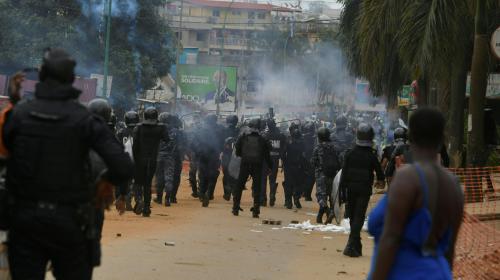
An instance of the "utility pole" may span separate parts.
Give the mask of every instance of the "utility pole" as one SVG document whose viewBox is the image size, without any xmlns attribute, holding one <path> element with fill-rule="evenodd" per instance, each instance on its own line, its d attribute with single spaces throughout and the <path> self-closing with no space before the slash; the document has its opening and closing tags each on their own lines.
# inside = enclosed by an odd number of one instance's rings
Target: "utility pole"
<svg viewBox="0 0 500 280">
<path fill-rule="evenodd" d="M 108 74 L 109 62 L 109 48 L 110 42 L 111 22 L 111 18 L 112 0 L 107 0 L 107 10 L 106 31 L 105 47 L 104 68 L 104 73 L 103 88 L 102 97 L 106 97 L 107 91 Z"/>
<path fill-rule="evenodd" d="M 219 71 L 218 84 L 217 93 L 215 97 L 216 107 L 216 115 L 219 116 L 220 114 L 220 97 L 221 91 L 220 93 L 221 87 L 221 80 L 223 64 L 224 46 L 225 40 L 224 33 L 225 33 L 228 10 L 230 10 L 235 0 L 232 0 L 228 7 L 228 8 L 225 9 L 224 21 L 223 22 L 221 46 L 220 50 Z"/>
<path fill-rule="evenodd" d="M 177 100 L 179 84 L 179 62 L 181 46 L 182 29 L 183 15 L 183 10 L 184 0 L 181 0 L 180 14 L 178 32 L 177 36 L 176 53 L 176 70 L 175 87 L 173 103 L 172 112 L 176 114 L 177 104 Z"/>
</svg>

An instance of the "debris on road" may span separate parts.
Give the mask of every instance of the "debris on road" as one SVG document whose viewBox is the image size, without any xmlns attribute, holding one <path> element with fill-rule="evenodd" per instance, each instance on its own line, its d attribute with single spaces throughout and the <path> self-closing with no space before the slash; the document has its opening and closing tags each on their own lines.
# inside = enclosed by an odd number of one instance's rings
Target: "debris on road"
<svg viewBox="0 0 500 280">
<path fill-rule="evenodd" d="M 175 242 L 165 242 L 164 245 L 167 246 L 175 246 Z"/>
</svg>

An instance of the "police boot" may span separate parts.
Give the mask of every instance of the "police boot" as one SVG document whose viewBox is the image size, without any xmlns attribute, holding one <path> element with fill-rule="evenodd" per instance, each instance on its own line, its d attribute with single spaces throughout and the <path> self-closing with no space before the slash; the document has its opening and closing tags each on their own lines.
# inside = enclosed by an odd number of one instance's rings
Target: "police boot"
<svg viewBox="0 0 500 280">
<path fill-rule="evenodd" d="M 349 239 L 348 243 L 345 248 L 343 252 L 343 255 L 355 258 L 353 257 L 360 257 L 360 256 L 359 252 L 356 251 L 353 245 L 354 245 L 352 241 L 350 240 Z"/>
<path fill-rule="evenodd" d="M 170 198 L 171 203 L 176 204 L 178 203 L 176 197 L 174 196 Z"/>
<path fill-rule="evenodd" d="M 200 196 L 200 198 L 202 201 L 202 207 L 208 207 L 209 203 L 209 196 L 206 194 L 202 194 L 202 196 Z"/>
<path fill-rule="evenodd" d="M 161 205 L 162 203 L 162 201 L 163 193 L 158 193 L 156 197 L 153 201 L 156 203 Z"/>
<path fill-rule="evenodd" d="M 291 209 L 293 208 L 292 199 L 290 198 L 286 198 L 285 201 L 285 206 L 287 209 Z"/>
<path fill-rule="evenodd" d="M 326 213 L 327 213 L 327 218 L 325 224 L 330 224 L 332 223 L 334 218 L 335 218 L 335 214 L 333 209 L 329 209 Z"/>
<path fill-rule="evenodd" d="M 326 207 L 322 206 L 319 210 L 317 216 L 316 221 L 318 224 L 322 224 L 323 222 L 323 216 L 327 210 Z"/>
<path fill-rule="evenodd" d="M 231 195 L 230 193 L 226 193 L 223 195 L 223 199 L 227 201 L 230 201 Z"/>
<path fill-rule="evenodd" d="M 143 217 L 150 217 L 151 213 L 150 207 L 144 207 L 142 214 Z"/>
<path fill-rule="evenodd" d="M 302 207 L 300 201 L 300 199 L 298 198 L 294 198 L 294 202 L 295 206 L 297 209 L 301 209 Z"/>
<path fill-rule="evenodd" d="M 169 194 L 166 194 L 165 199 L 165 204 L 163 204 L 167 207 L 170 207 L 171 205 L 171 199 Z"/>
<path fill-rule="evenodd" d="M 270 207 L 274 207 L 275 206 L 276 198 L 274 194 L 271 194 L 270 197 L 269 203 Z"/>
<path fill-rule="evenodd" d="M 254 208 L 253 206 L 250 210 L 252 211 L 252 217 L 255 218 L 259 218 L 260 213 L 260 209 L 258 204 L 254 204 Z"/>
<path fill-rule="evenodd" d="M 143 202 L 139 200 L 140 201 L 136 201 L 136 203 L 134 207 L 134 210 L 133 210 L 136 215 L 141 215 L 143 211 Z"/>
</svg>

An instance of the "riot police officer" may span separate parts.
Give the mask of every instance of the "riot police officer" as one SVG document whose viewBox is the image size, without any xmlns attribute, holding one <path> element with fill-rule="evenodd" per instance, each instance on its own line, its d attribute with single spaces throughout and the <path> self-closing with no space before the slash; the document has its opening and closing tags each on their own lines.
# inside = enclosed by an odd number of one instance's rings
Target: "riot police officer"
<svg viewBox="0 0 500 280">
<path fill-rule="evenodd" d="M 227 117 L 226 121 L 227 125 L 224 136 L 225 140 L 221 163 L 223 172 L 223 183 L 224 193 L 223 198 L 227 201 L 229 201 L 233 187 L 236 183 L 234 179 L 229 175 L 228 168 L 231 157 L 233 150 L 234 143 L 237 138 L 239 134 L 239 129 L 237 126 L 238 122 L 238 118 L 235 114 Z"/>
<path fill-rule="evenodd" d="M 129 180 L 133 167 L 132 162 L 103 119 L 93 115 L 76 100 L 81 92 L 72 86 L 75 77 L 74 70 L 76 63 L 66 52 L 60 49 L 49 49 L 45 53 L 33 100 L 17 104 L 4 128 L 3 139 L 10 154 L 7 164 L 7 186 L 12 201 L 8 241 L 9 245 L 9 259 L 10 271 L 13 279 L 44 279 L 47 263 L 51 261 L 56 279 L 91 279 L 93 262 L 95 253 L 92 242 L 96 237 L 94 218 L 96 188 L 89 188 L 88 154 L 91 148 L 101 157 L 108 169 L 103 178 L 115 185 L 119 185 Z"/>
<path fill-rule="evenodd" d="M 344 251 L 344 255 L 352 257 L 358 257 L 362 255 L 362 248 L 360 234 L 365 218 L 367 208 L 372 192 L 372 187 L 374 180 L 374 171 L 377 175 L 378 184 L 384 184 L 385 177 L 383 173 L 375 151 L 372 147 L 373 146 L 374 132 L 372 127 L 366 123 L 362 123 L 358 126 L 357 135 L 356 146 L 345 155 L 340 184 L 341 200 L 347 202 L 346 208 L 350 221 L 350 227 L 351 229 L 348 242 Z"/>
<path fill-rule="evenodd" d="M 131 157 L 133 157 L 132 149 L 133 137 L 133 131 L 136 126 L 140 121 L 139 114 L 135 111 L 129 111 L 124 114 L 125 126 L 119 129 L 116 135 L 119 141 L 125 146 L 125 150 L 128 152 Z M 131 202 L 132 198 L 132 190 L 131 181 L 123 187 L 126 187 L 128 193 L 126 197 L 126 211 L 132 211 L 133 209 Z"/>
<path fill-rule="evenodd" d="M 135 206 L 134 212 L 139 215 L 141 214 L 145 217 L 149 217 L 151 213 L 150 207 L 151 199 L 151 187 L 152 179 L 156 170 L 157 159 L 159 146 L 160 141 L 167 142 L 169 141 L 168 133 L 166 127 L 158 124 L 158 112 L 154 107 L 149 107 L 144 112 L 144 121 L 135 127 L 133 137 L 134 141 L 132 146 L 135 163 L 135 180 L 134 184 L 136 205 Z"/>
<path fill-rule="evenodd" d="M 269 174 L 263 173 L 262 191 L 261 200 L 263 206 L 267 200 L 267 181 L 269 180 L 270 193 L 269 200 L 269 204 L 272 208 L 275 204 L 276 198 L 276 194 L 278 183 L 276 182 L 280 159 L 283 159 L 285 150 L 286 142 L 286 138 L 284 134 L 277 128 L 276 123 L 273 119 L 268 119 L 267 124 L 268 130 L 263 134 L 264 138 L 269 142 L 270 146 L 270 153 L 272 164 L 272 168 Z"/>
<path fill-rule="evenodd" d="M 272 162 L 270 158 L 269 147 L 267 142 L 265 139 L 259 132 L 261 124 L 260 119 L 252 119 L 249 124 L 249 129 L 243 133 L 238 139 L 235 145 L 236 153 L 237 156 L 241 157 L 241 163 L 238 181 L 238 183 L 233 193 L 233 215 L 237 216 L 239 214 L 242 192 L 249 176 L 252 176 L 252 186 L 253 206 L 251 210 L 254 218 L 258 218 L 260 213 L 261 186 L 263 163 L 265 162 L 270 169 L 272 169 Z"/>
<path fill-rule="evenodd" d="M 311 165 L 311 161 L 315 144 L 316 144 L 315 125 L 311 122 L 306 122 L 303 127 L 302 133 L 303 131 L 304 151 L 305 160 L 304 167 L 304 173 L 305 173 L 303 189 L 303 194 L 305 201 L 313 201 L 311 196 L 312 192 L 315 182 L 315 178 L 314 167 Z"/>
<path fill-rule="evenodd" d="M 406 129 L 402 128 L 403 127 L 399 127 L 394 130 L 394 140 L 393 149 L 388 162 L 387 166 L 385 170 L 385 175 L 390 183 L 396 169 L 396 158 L 407 153 L 409 151 L 410 147 L 407 141 L 407 134 Z"/>
<path fill-rule="evenodd" d="M 314 149 L 311 163 L 315 171 L 316 183 L 316 195 L 318 203 L 320 207 L 317 217 L 317 223 L 323 223 L 323 218 L 324 214 L 327 214 L 327 223 L 331 223 L 333 217 L 333 197 L 331 196 L 334 178 L 340 168 L 340 164 L 337 153 L 330 139 L 330 130 L 322 126 L 317 132 L 318 138 L 318 143 Z"/>
<path fill-rule="evenodd" d="M 193 147 L 195 150 L 195 156 L 198 163 L 200 181 L 199 190 L 199 196 L 203 207 L 208 207 L 209 203 L 209 200 L 213 199 L 213 195 L 218 176 L 219 176 L 220 158 L 219 158 L 223 148 L 223 141 L 224 141 L 221 128 L 217 124 L 217 115 L 210 115 L 206 117 L 205 122 L 198 132 L 195 137 L 195 143 Z"/>
<path fill-rule="evenodd" d="M 303 185 L 304 173 L 303 169 L 305 165 L 304 144 L 301 133 L 298 126 L 292 124 L 289 128 L 290 132 L 290 136 L 286 144 L 284 160 L 284 175 L 285 179 L 283 183 L 285 198 L 285 207 L 289 209 L 293 208 L 292 199 L 293 197 L 293 202 L 298 209 L 302 208 L 300 201 L 300 198 L 303 193 Z"/>
<path fill-rule="evenodd" d="M 180 121 L 177 116 L 164 112 L 159 115 L 159 122 L 167 127 L 169 137 L 169 141 L 160 141 L 158 157 L 158 162 L 156 174 L 157 184 L 157 195 L 155 202 L 161 204 L 164 190 L 166 194 L 165 201 L 165 206 L 169 206 L 173 203 L 177 203 L 176 195 L 180 184 L 180 177 L 182 169 L 182 163 L 184 152 L 185 139 L 179 125 Z"/>
</svg>

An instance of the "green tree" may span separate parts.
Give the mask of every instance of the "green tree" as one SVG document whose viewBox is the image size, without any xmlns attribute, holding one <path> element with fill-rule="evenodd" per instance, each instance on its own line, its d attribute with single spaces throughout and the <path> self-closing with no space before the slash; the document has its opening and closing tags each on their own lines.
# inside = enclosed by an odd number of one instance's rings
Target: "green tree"
<svg viewBox="0 0 500 280">
<path fill-rule="evenodd" d="M 92 73 L 102 73 L 104 57 L 104 31 L 102 19 L 102 11 L 94 6 L 103 3 L 102 1 L 56 0 L 7 0 L 0 3 L 0 66 L 0 70 L 11 73 L 21 68 L 39 65 L 42 52 L 45 47 L 60 47 L 68 50 L 77 60 L 77 75 L 86 76 Z M 114 10 L 112 17 L 110 59 L 109 72 L 113 79 L 111 99 L 116 106 L 122 109 L 129 109 L 135 102 L 136 94 L 155 85 L 157 79 L 167 74 L 173 59 L 171 43 L 172 36 L 169 28 L 157 12 L 157 6 L 163 4 L 164 0 L 113 0 Z"/>
</svg>

